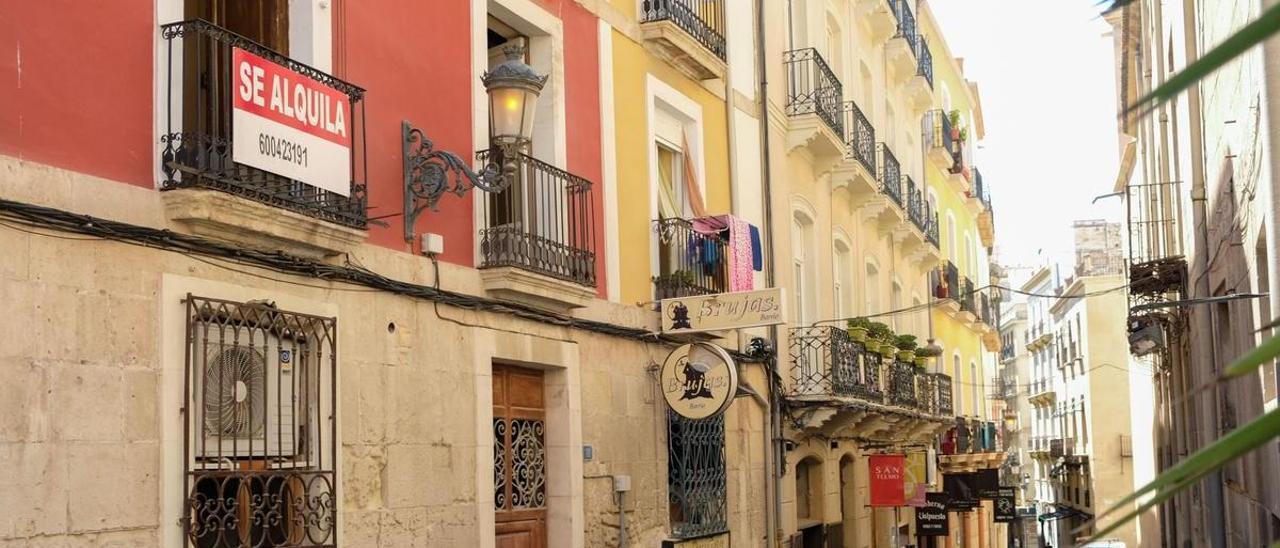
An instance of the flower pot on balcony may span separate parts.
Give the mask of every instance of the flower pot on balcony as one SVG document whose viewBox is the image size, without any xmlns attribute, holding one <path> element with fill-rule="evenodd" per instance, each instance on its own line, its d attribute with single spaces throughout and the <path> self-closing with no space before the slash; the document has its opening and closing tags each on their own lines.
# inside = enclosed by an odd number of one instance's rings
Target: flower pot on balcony
<svg viewBox="0 0 1280 548">
<path fill-rule="evenodd" d="M 857 327 L 849 327 L 847 330 L 851 339 L 858 342 L 867 342 L 868 329 L 864 327 L 859 326 Z"/>
<path fill-rule="evenodd" d="M 915 359 L 915 355 L 914 351 L 904 350 L 897 350 L 897 360 L 904 362 L 913 362 Z"/>
<path fill-rule="evenodd" d="M 897 352 L 896 347 L 890 343 L 886 343 L 881 345 L 879 354 L 880 353 L 883 358 L 887 360 L 892 360 Z"/>
<path fill-rule="evenodd" d="M 923 370 L 927 368 L 928 357 L 922 356 L 917 355 L 913 361 L 914 365 L 919 369 Z"/>
</svg>

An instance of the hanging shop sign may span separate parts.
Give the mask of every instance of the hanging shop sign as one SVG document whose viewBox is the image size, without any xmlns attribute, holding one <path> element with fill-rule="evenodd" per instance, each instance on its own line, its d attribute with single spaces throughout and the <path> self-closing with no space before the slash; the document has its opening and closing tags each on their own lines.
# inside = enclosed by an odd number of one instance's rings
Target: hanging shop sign
<svg viewBox="0 0 1280 548">
<path fill-rule="evenodd" d="M 999 478 L 999 471 L 996 469 L 980 469 L 972 474 L 973 478 L 973 487 L 979 500 L 995 500 L 998 496 L 998 492 L 1000 487 Z"/>
<path fill-rule="evenodd" d="M 1010 523 L 1017 520 L 1017 514 L 1015 504 L 1015 491 L 1013 487 L 1000 487 L 994 503 L 994 521 L 997 523 Z"/>
<path fill-rule="evenodd" d="M 667 299 L 661 301 L 662 332 L 668 334 L 716 331 L 782 324 L 785 319 L 783 312 L 783 297 L 781 287 L 760 290 Z"/>
<path fill-rule="evenodd" d="M 974 486 L 974 478 L 972 473 L 966 473 L 948 474 L 944 472 L 943 491 L 950 497 L 949 510 L 966 511 L 978 507 L 979 501 Z"/>
<path fill-rule="evenodd" d="M 928 486 L 927 478 L 926 453 L 922 451 L 920 452 L 908 453 L 905 457 L 904 486 L 905 506 L 920 507 L 926 503 L 926 493 Z"/>
<path fill-rule="evenodd" d="M 870 507 L 897 507 L 904 506 L 906 501 L 904 490 L 905 462 L 905 455 L 869 455 L 870 495 Z"/>
<path fill-rule="evenodd" d="M 257 168 L 345 196 L 350 194 L 351 168 L 350 102 L 347 95 L 302 74 L 240 48 L 232 48 L 232 159 L 236 162 Z"/>
<path fill-rule="evenodd" d="M 921 537 L 930 536 L 948 536 L 949 530 L 948 510 L 950 498 L 946 493 L 926 493 L 926 503 L 915 510 L 916 535 Z"/>
<path fill-rule="evenodd" d="M 670 353 L 664 362 L 661 372 L 661 386 L 666 403 L 672 411 L 683 417 L 694 420 L 704 419 L 721 413 L 729 406 L 736 393 L 738 384 L 737 365 L 723 348 L 709 343 L 693 343 L 680 346 Z"/>
</svg>

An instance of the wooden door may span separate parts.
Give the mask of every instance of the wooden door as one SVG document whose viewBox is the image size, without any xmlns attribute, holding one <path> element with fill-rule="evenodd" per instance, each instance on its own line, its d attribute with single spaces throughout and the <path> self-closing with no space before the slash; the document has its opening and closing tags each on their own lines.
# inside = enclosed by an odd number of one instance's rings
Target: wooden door
<svg viewBox="0 0 1280 548">
<path fill-rule="evenodd" d="M 496 548 L 546 548 L 546 469 L 544 385 L 542 371 L 495 365 L 493 372 L 493 414 Z"/>
</svg>

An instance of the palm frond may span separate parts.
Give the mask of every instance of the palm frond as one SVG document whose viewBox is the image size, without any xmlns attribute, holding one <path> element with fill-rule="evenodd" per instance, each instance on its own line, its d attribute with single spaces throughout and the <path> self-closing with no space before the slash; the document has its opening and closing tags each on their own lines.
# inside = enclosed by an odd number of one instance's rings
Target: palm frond
<svg viewBox="0 0 1280 548">
<path fill-rule="evenodd" d="M 1243 356 L 1232 362 L 1223 372 L 1223 378 L 1235 378 L 1249 373 L 1280 356 L 1280 334 L 1265 341 Z"/>
<path fill-rule="evenodd" d="M 1206 76 L 1214 72 L 1251 48 L 1259 44 L 1280 29 L 1280 3 L 1265 10 L 1260 16 L 1215 47 L 1130 106 L 1124 114 L 1140 113 L 1144 114 L 1156 106 L 1173 98 Z"/>
<path fill-rule="evenodd" d="M 1092 534 L 1086 543 L 1101 539 L 1148 510 L 1172 497 L 1182 490 L 1236 459 L 1252 451 L 1280 435 L 1280 409 L 1273 410 L 1234 430 L 1208 446 L 1198 451 L 1158 476 L 1151 482 L 1122 499 L 1077 530 L 1079 532 L 1090 527 L 1095 527 L 1103 518 L 1131 508 L 1133 503 L 1147 494 L 1151 494 L 1151 498 L 1140 503 L 1137 508 L 1124 514 L 1111 523 Z"/>
</svg>

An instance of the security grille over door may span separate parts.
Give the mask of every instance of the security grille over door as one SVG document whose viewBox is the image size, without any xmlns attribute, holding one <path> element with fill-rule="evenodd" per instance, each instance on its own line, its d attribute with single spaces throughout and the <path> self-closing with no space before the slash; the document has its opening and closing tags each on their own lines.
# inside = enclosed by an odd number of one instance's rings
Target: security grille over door
<svg viewBox="0 0 1280 548">
<path fill-rule="evenodd" d="M 545 410 L 542 371 L 506 366 L 495 366 L 493 372 L 494 493 L 497 546 L 516 548 L 544 548 L 546 544 L 546 524 L 547 516 L 546 481 Z"/>
<path fill-rule="evenodd" d="M 668 410 L 668 472 L 670 517 L 673 538 L 691 538 L 726 531 L 726 471 L 724 451 L 725 437 L 724 414 L 699 420 L 686 419 Z"/>
<path fill-rule="evenodd" d="M 253 546 L 296 547 L 336 547 L 337 496 L 333 465 L 336 448 L 335 427 L 336 319 L 281 311 L 272 304 L 233 302 L 187 295 L 186 303 L 185 424 L 184 460 L 187 464 L 183 525 L 189 546 L 208 548 Z"/>
</svg>

